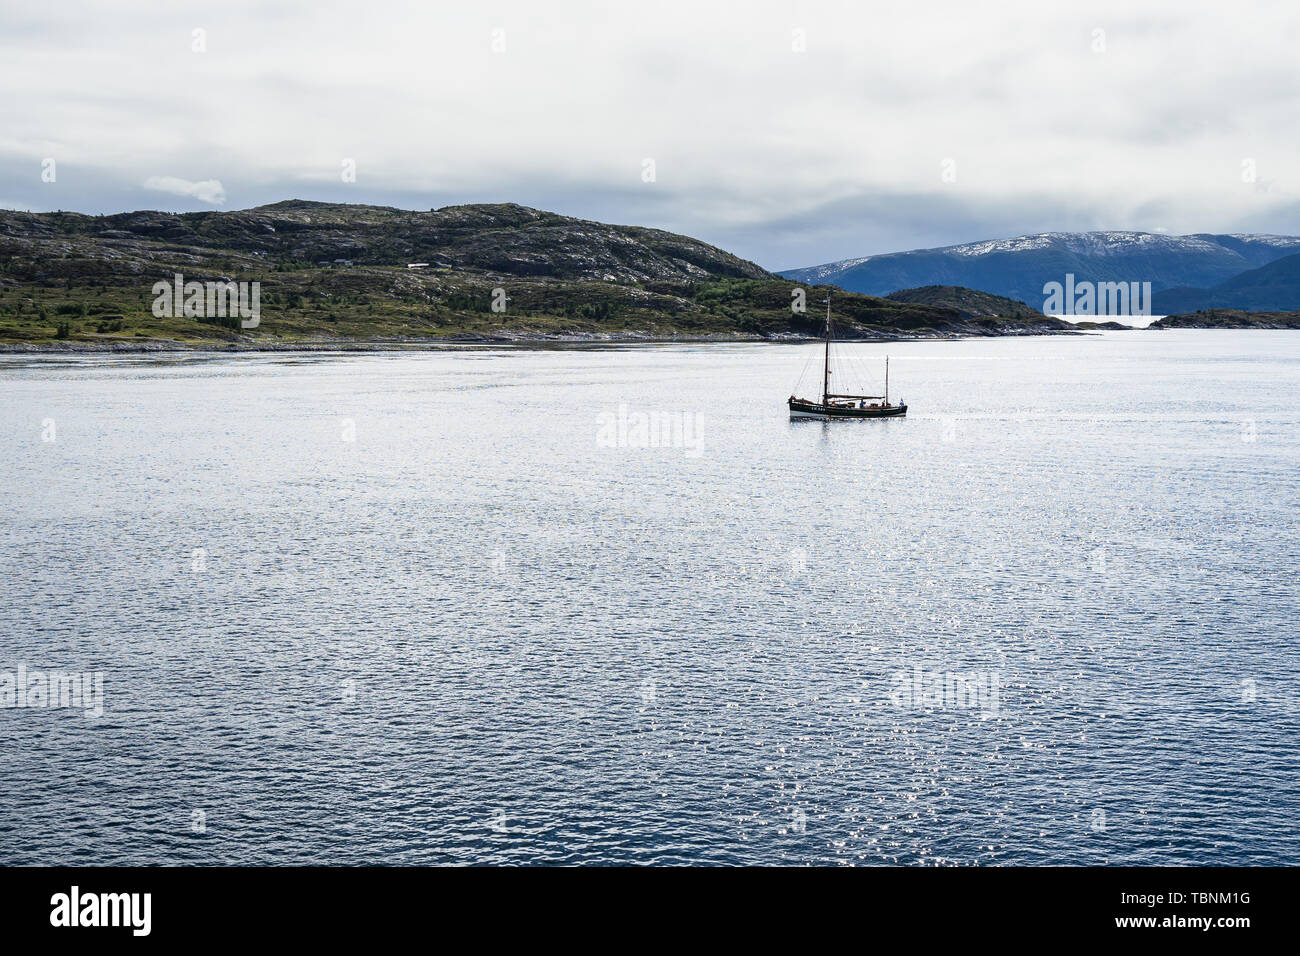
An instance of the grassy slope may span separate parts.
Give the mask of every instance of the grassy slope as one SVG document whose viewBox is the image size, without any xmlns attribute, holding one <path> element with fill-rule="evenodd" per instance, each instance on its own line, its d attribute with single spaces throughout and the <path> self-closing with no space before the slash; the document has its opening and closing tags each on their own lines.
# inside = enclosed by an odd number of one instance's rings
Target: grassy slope
<svg viewBox="0 0 1300 956">
<path fill-rule="evenodd" d="M 956 286 L 931 285 L 922 287 L 897 291 L 886 296 L 892 301 L 916 303 L 955 309 L 966 318 L 988 317 L 1042 318 L 1042 313 L 1022 301 Z"/>
<path fill-rule="evenodd" d="M 75 281 L 9 286 L 0 291 L 0 343 L 56 343 L 60 323 L 69 325 L 69 342 L 168 340 L 190 344 L 233 342 L 296 342 L 319 337 L 370 339 L 433 339 L 525 333 L 548 335 L 819 335 L 823 321 L 815 309 L 802 315 L 791 312 L 793 283 L 785 280 L 715 280 L 680 287 L 614 283 L 528 282 L 469 278 L 447 274 L 437 289 L 435 272 L 412 278 L 405 270 L 374 268 L 345 270 L 319 269 L 272 273 L 238 272 L 235 278 L 262 281 L 261 324 L 247 332 L 187 318 L 157 318 L 152 315 L 150 288 Z M 961 334 L 968 331 L 952 311 L 899 304 L 835 290 L 812 290 L 807 294 L 810 302 L 830 291 L 834 295 L 837 329 L 844 337 L 901 334 Z M 492 289 L 505 287 L 510 300 L 505 314 L 491 312 Z M 405 287 L 398 295 L 387 290 L 394 281 Z"/>
<path fill-rule="evenodd" d="M 511 205 L 449 207 L 424 213 L 392 209 L 289 201 L 242 212 L 173 215 L 146 211 L 99 218 L 65 213 L 39 214 L 0 213 L 0 343 L 146 343 L 157 339 L 193 345 L 302 343 L 320 339 L 422 340 L 509 335 L 641 336 L 732 335 L 763 337 L 821 334 L 821 299 L 833 293 L 838 334 L 846 336 L 993 334 L 1034 329 L 1034 318 L 967 321 L 956 310 L 938 305 L 891 301 L 825 287 L 807 288 L 807 313 L 791 311 L 794 283 L 697 240 L 655 230 L 591 223 Z M 261 282 L 261 325 L 251 331 L 185 318 L 158 318 L 151 314 L 153 283 L 179 272 L 189 280 L 230 279 Z M 510 300 L 503 315 L 490 310 L 494 288 L 504 288 Z M 321 267 L 316 261 L 349 257 L 354 265 Z M 431 268 L 408 270 L 406 261 L 429 261 Z"/>
</svg>

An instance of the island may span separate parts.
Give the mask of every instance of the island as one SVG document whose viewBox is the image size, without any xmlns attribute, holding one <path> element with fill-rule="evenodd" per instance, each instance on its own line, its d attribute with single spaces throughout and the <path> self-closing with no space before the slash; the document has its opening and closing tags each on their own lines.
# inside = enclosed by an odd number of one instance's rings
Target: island
<svg viewBox="0 0 1300 956">
<path fill-rule="evenodd" d="M 1152 322 L 1148 328 L 1159 329 L 1189 328 L 1198 329 L 1300 329 L 1300 311 L 1280 312 L 1250 311 L 1227 309 L 1211 309 L 1190 313 L 1169 315 Z"/>
<path fill-rule="evenodd" d="M 97 216 L 69 212 L 33 213 L 0 210 L 0 351 L 137 351 L 194 348 L 232 350 L 343 349 L 474 343 L 694 340 L 796 340 L 819 337 L 824 330 L 826 296 L 832 297 L 837 336 L 846 339 L 913 339 L 1075 333 L 1074 326 L 1012 300 L 964 289 L 910 290 L 884 298 L 786 279 L 700 240 L 655 229 L 603 224 L 512 204 L 460 205 L 428 210 L 290 200 L 246 210 L 181 213 L 149 211 Z M 223 306 L 225 287 L 242 289 L 245 314 Z"/>
</svg>

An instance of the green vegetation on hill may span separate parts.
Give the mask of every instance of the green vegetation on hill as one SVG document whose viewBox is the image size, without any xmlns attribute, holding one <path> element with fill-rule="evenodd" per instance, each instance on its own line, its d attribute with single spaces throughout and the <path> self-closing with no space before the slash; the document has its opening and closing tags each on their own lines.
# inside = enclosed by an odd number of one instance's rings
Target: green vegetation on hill
<svg viewBox="0 0 1300 956">
<path fill-rule="evenodd" d="M 1153 321 L 1149 327 L 1154 329 L 1193 328 L 1209 329 L 1220 328 L 1300 329 L 1300 311 L 1284 312 L 1258 312 L 1227 309 L 1209 309 L 1193 313 L 1170 315 Z"/>
<path fill-rule="evenodd" d="M 1043 313 L 1018 300 L 958 286 L 931 285 L 912 289 L 900 290 L 889 294 L 886 298 L 895 301 L 931 305 L 955 310 L 964 318 L 978 318 L 995 317 L 1038 320 L 1046 318 Z"/>
<path fill-rule="evenodd" d="M 974 320 L 945 305 L 886 300 L 832 289 L 801 286 L 700 241 L 657 230 L 587 222 L 510 204 L 450 207 L 423 213 L 380 207 L 287 201 L 246 211 L 173 214 L 149 211 L 97 217 L 70 213 L 32 214 L 0 211 L 0 342 L 136 344 L 160 340 L 188 344 L 270 345 L 344 339 L 389 341 L 546 336 L 604 337 L 734 336 L 773 337 L 821 334 L 825 294 L 833 294 L 838 335 L 852 336 L 938 336 L 1058 331 L 1065 323 L 1026 315 Z M 241 329 L 237 320 L 153 316 L 153 284 L 181 273 L 187 281 L 260 282 L 262 319 L 256 329 Z M 806 312 L 790 308 L 799 288 L 806 289 Z M 496 289 L 505 290 L 505 312 L 492 310 Z"/>
</svg>

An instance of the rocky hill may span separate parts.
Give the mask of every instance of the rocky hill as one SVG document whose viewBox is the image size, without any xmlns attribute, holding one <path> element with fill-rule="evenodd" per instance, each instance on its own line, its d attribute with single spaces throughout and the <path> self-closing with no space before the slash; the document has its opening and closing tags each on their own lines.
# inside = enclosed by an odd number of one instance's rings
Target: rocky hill
<svg viewBox="0 0 1300 956">
<path fill-rule="evenodd" d="M 933 285 L 914 289 L 901 290 L 885 296 L 892 301 L 916 303 L 953 309 L 966 319 L 998 316 L 1019 319 L 1046 319 L 1042 313 L 1023 302 L 962 287 Z"/>
<path fill-rule="evenodd" d="M 94 217 L 71 213 L 43 214 L 0 212 L 0 254 L 19 259 L 39 251 L 74 259 L 95 258 L 105 267 L 99 274 L 127 275 L 168 253 L 204 257 L 218 253 L 280 266 L 332 265 L 339 259 L 356 266 L 404 266 L 411 263 L 496 275 L 602 281 L 689 281 L 713 277 L 766 278 L 770 274 L 756 265 L 697 240 L 654 229 L 609 225 L 566 217 L 513 204 L 452 206 L 423 213 L 376 206 L 330 204 L 292 200 L 243 211 L 175 214 L 149 211 Z M 38 278 L 46 272 L 36 265 L 31 275 Z"/>
<path fill-rule="evenodd" d="M 820 334 L 823 321 L 816 307 L 791 309 L 800 294 L 811 304 L 834 292 L 838 334 L 848 337 L 936 337 L 1069 331 L 1070 325 L 1018 308 L 1000 319 L 943 304 L 892 300 L 803 286 L 698 240 L 654 229 L 596 223 L 511 204 L 455 206 L 426 212 L 291 200 L 243 211 L 175 214 L 151 211 L 104 216 L 0 211 L 0 341 L 12 349 L 52 343 L 65 348 L 143 348 L 166 344 L 272 347 L 355 342 L 490 341 L 537 338 L 784 337 Z M 252 330 L 234 319 L 153 315 L 154 284 L 179 274 L 188 282 L 259 282 L 261 322 Z"/>
</svg>

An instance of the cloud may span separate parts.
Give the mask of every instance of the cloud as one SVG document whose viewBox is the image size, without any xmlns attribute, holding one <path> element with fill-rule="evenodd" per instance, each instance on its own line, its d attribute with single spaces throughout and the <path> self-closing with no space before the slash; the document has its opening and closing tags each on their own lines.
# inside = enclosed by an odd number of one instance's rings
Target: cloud
<svg viewBox="0 0 1300 956">
<path fill-rule="evenodd" d="M 166 176 L 154 176 L 147 179 L 143 184 L 144 189 L 169 193 L 174 195 L 191 197 L 210 204 L 220 205 L 226 201 L 226 194 L 221 182 L 215 179 L 195 182 L 176 177 Z"/>
<path fill-rule="evenodd" d="M 1168 229 L 1172 232 L 1295 231 L 1286 221 L 1300 195 L 1300 124 L 1294 123 L 1300 20 L 1282 0 L 1058 0 L 1002 0 L 993 8 L 963 0 L 924 0 L 896 5 L 751 0 L 742 17 L 727 0 L 657 0 L 652 6 L 571 0 L 414 4 L 401 0 L 227 0 L 216 7 L 187 0 L 67 0 L 57 5 L 0 5 L 0 88 L 24 93 L 0 98 L 0 171 L 7 198 L 36 207 L 116 212 L 163 200 L 180 211 L 299 198 L 425 208 L 460 202 L 511 201 L 610 222 L 650 225 L 698 236 L 771 268 L 1053 229 Z M 215 182 L 158 181 L 157 170 L 201 171 Z M 39 180 L 42 157 L 59 159 L 59 183 Z M 654 183 L 641 179 L 646 157 L 657 163 Z M 202 52 L 192 46 L 193 27 L 207 31 Z M 345 160 L 355 161 L 356 180 L 341 178 Z M 1242 181 L 1247 159 L 1259 179 Z"/>
</svg>

